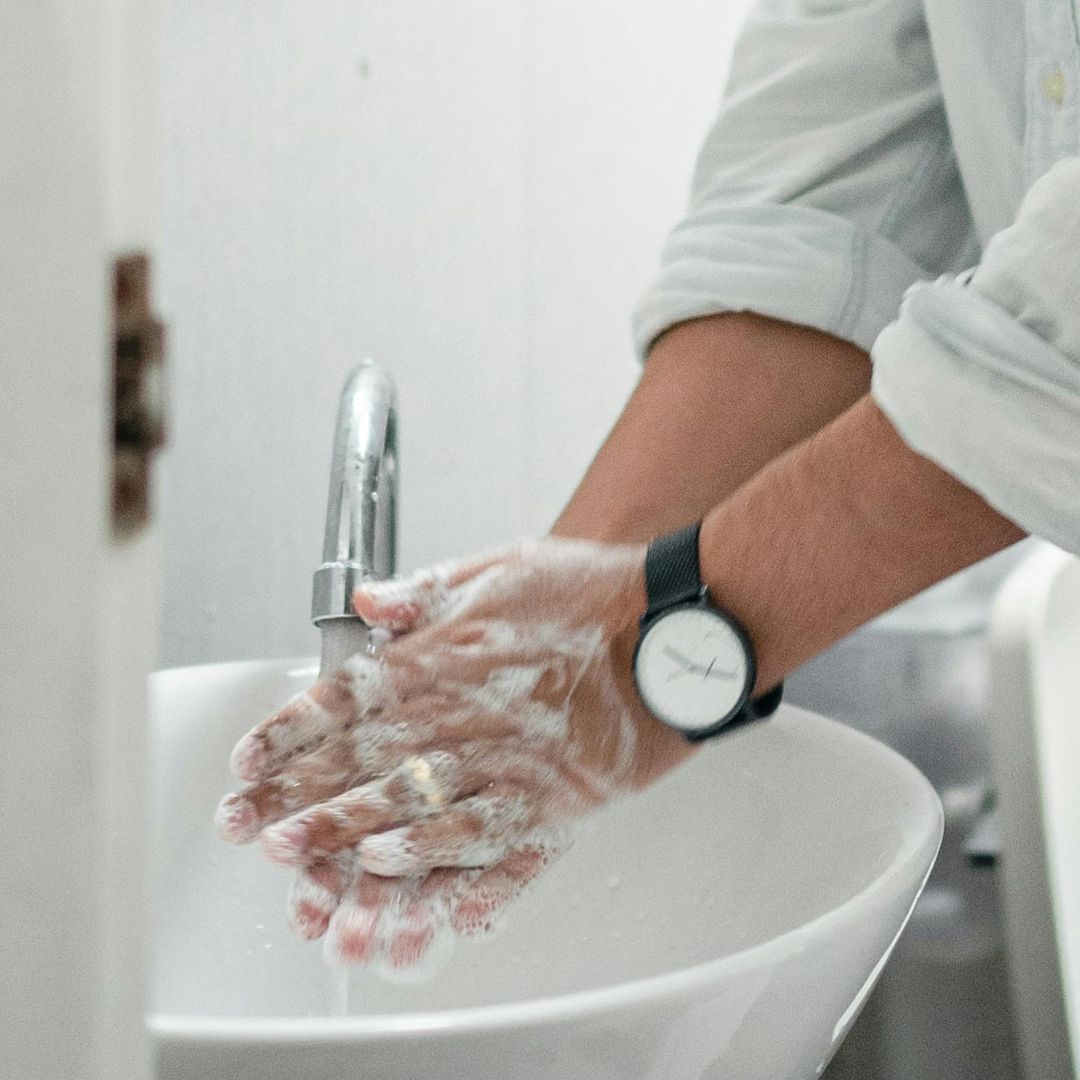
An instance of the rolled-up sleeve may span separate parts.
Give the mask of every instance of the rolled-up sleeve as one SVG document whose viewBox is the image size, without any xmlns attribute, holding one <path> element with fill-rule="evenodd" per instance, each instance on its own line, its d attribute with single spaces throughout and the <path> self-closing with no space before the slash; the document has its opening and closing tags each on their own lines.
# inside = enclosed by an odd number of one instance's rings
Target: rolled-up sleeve
<svg viewBox="0 0 1080 1080">
<path fill-rule="evenodd" d="M 687 213 L 670 234 L 662 252 L 660 271 L 635 308 L 632 332 L 641 359 L 657 336 L 678 321 L 722 312 L 748 310 L 823 330 L 869 349 L 880 331 L 896 318 L 903 293 L 914 281 L 972 265 L 979 254 L 949 135 L 920 0 L 759 0 L 739 32 L 718 115 L 698 155 Z"/>
<path fill-rule="evenodd" d="M 990 505 L 1027 531 L 1080 554 L 1080 156 L 1059 160 L 1030 187 L 1012 225 L 990 238 L 979 266 L 912 285 L 905 293 L 897 319 L 882 331 L 872 347 L 871 394 L 905 442 L 984 497 Z"/>
</svg>

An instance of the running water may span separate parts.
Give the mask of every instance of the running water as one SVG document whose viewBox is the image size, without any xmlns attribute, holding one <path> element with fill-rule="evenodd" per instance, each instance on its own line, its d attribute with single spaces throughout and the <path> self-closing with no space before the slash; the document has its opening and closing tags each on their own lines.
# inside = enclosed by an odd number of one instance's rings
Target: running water
<svg viewBox="0 0 1080 1080">
<path fill-rule="evenodd" d="M 341 667 L 347 658 L 357 653 L 374 654 L 375 648 L 369 629 L 360 618 L 330 618 L 319 623 L 322 644 L 319 674 L 320 680 Z M 327 1011 L 330 1016 L 340 1017 L 349 1016 L 349 1001 L 350 969 L 344 966 L 329 965 L 327 971 Z"/>
<path fill-rule="evenodd" d="M 329 988 L 328 1001 L 328 1015 L 336 1017 L 349 1016 L 349 969 L 344 967 L 330 967 L 328 975 Z"/>
<path fill-rule="evenodd" d="M 360 618 L 334 618 L 320 622 L 322 645 L 319 678 L 323 678 L 343 665 L 348 658 L 359 653 L 375 657 L 379 645 L 385 638 L 384 632 L 370 630 Z M 370 978 L 378 977 L 388 982 L 406 984 L 428 981 L 447 966 L 454 951 L 454 933 L 443 927 L 419 963 L 407 968 L 394 968 L 384 961 L 362 971 Z M 327 972 L 327 1009 L 330 1016 L 350 1016 L 350 987 L 354 971 L 348 967 L 331 964 Z"/>
<path fill-rule="evenodd" d="M 360 652 L 370 656 L 375 653 L 378 641 L 363 621 L 356 617 L 324 619 L 319 625 L 322 642 L 321 658 L 319 674 L 320 679 L 325 677 L 342 666 L 347 658 Z"/>
</svg>

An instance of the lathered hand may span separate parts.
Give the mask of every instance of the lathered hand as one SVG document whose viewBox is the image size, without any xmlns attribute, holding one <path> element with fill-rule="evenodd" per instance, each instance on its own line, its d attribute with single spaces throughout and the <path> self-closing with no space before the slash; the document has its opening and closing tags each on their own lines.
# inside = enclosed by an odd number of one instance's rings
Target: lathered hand
<svg viewBox="0 0 1080 1080">
<path fill-rule="evenodd" d="M 374 658 L 359 654 L 244 737 L 233 751 L 232 767 L 251 786 L 223 800 L 217 819 L 226 838 L 243 843 L 260 834 L 267 854 L 280 863 L 308 868 L 300 881 L 319 883 L 325 902 L 311 906 L 313 934 L 337 895 L 368 915 L 352 918 L 356 932 L 330 926 L 338 938 L 372 938 L 371 913 L 382 910 L 379 879 L 411 878 L 410 894 L 430 920 L 468 922 L 469 900 L 483 891 L 484 874 L 509 874 L 505 861 L 512 853 L 519 864 L 511 879 L 527 880 L 562 848 L 560 831 L 611 799 L 649 784 L 693 752 L 689 744 L 646 712 L 633 687 L 631 663 L 644 596 L 644 545 L 613 546 L 549 538 L 356 591 L 353 606 L 369 625 L 397 633 Z M 364 949 L 341 939 L 336 950 L 344 957 L 367 958 Z M 304 885 L 294 893 L 294 913 L 304 904 Z M 470 868 L 471 874 L 446 874 L 446 868 Z"/>
</svg>

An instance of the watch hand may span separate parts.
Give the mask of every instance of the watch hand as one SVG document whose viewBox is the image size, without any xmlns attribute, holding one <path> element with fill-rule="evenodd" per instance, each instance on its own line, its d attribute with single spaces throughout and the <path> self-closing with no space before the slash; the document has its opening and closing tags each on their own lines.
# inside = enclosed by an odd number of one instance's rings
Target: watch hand
<svg viewBox="0 0 1080 1080">
<path fill-rule="evenodd" d="M 737 673 L 736 671 L 720 670 L 713 672 L 711 663 L 709 669 L 705 672 L 703 677 L 706 678 L 710 677 L 715 678 L 727 679 L 735 677 Z"/>
<path fill-rule="evenodd" d="M 718 671 L 712 673 L 716 660 L 715 656 L 707 667 L 696 663 L 673 646 L 666 643 L 663 647 L 663 653 L 682 665 L 686 669 L 669 676 L 669 681 L 676 676 L 688 673 L 702 674 L 703 677 L 722 678 L 727 679 L 735 677 L 738 672 L 732 671 Z"/>
<path fill-rule="evenodd" d="M 665 644 L 662 651 L 677 662 L 681 664 L 689 670 L 693 670 L 696 665 L 691 660 L 669 644 Z"/>
</svg>

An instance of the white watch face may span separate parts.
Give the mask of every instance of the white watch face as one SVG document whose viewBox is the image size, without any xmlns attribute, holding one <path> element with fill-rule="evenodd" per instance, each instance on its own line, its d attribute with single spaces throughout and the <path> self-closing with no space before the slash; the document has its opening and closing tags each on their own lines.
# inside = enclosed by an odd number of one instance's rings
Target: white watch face
<svg viewBox="0 0 1080 1080">
<path fill-rule="evenodd" d="M 702 730 L 722 720 L 741 699 L 748 680 L 748 660 L 743 644 L 727 621 L 708 609 L 691 607 L 675 610 L 663 616 L 648 629 L 639 646 L 635 664 L 636 681 L 643 700 L 652 712 L 666 722 L 687 730 Z"/>
</svg>

